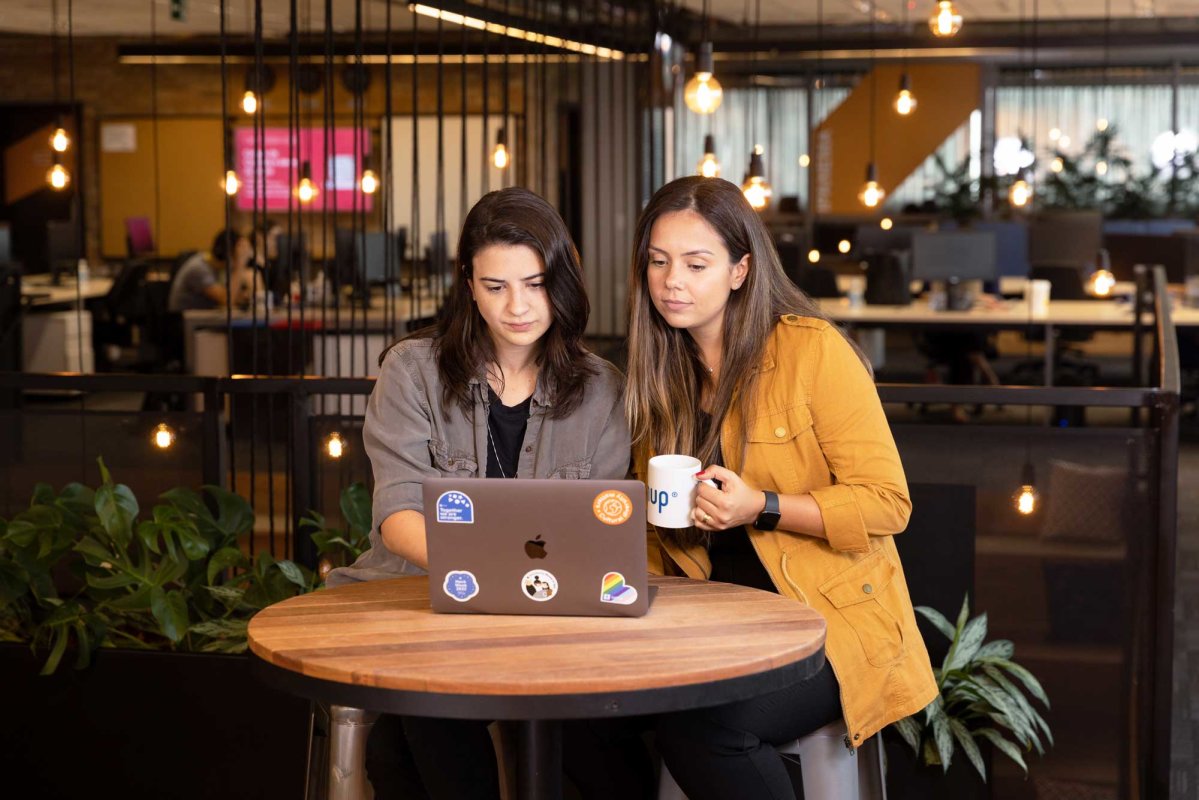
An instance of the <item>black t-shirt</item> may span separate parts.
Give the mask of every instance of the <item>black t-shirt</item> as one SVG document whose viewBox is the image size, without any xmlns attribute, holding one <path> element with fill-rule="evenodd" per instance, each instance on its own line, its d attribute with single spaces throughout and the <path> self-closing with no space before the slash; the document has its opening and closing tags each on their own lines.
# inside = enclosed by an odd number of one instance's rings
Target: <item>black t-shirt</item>
<svg viewBox="0 0 1199 800">
<path fill-rule="evenodd" d="M 509 407 L 505 405 L 489 386 L 488 441 L 489 439 L 485 477 L 492 478 L 517 478 L 520 451 L 524 438 L 531 406 L 531 396 L 515 406 Z"/>
<path fill-rule="evenodd" d="M 709 554 L 712 565 L 711 580 L 740 585 L 772 592 L 778 591 L 763 565 L 743 525 L 730 529 L 712 532 L 710 539 Z M 700 441 L 706 434 L 712 420 L 707 413 L 699 412 Z M 714 458 L 716 465 L 723 466 L 722 452 L 719 443 Z"/>
</svg>

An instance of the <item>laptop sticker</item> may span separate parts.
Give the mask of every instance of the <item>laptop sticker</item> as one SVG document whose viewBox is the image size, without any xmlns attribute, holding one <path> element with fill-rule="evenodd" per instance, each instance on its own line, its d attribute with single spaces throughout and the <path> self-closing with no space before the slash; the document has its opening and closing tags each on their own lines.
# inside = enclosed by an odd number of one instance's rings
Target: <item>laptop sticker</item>
<svg viewBox="0 0 1199 800">
<path fill-rule="evenodd" d="M 521 583 L 522 589 L 526 596 L 535 601 L 546 602 L 556 596 L 559 588 L 557 579 L 550 573 L 544 570 L 531 570 L 524 575 Z"/>
<path fill-rule="evenodd" d="M 444 493 L 438 497 L 436 505 L 436 517 L 438 523 L 465 524 L 473 524 L 473 502 L 467 495 L 459 491 L 452 490 Z"/>
<path fill-rule="evenodd" d="M 637 601 L 638 594 L 634 587 L 627 584 L 623 575 L 618 572 L 609 572 L 602 578 L 600 602 L 622 605 L 630 605 Z"/>
<path fill-rule="evenodd" d="M 443 589 L 447 595 L 459 602 L 466 602 L 479 594 L 479 584 L 473 573 L 463 570 L 447 572 L 443 585 Z"/>
<path fill-rule="evenodd" d="M 593 502 L 593 514 L 602 523 L 613 526 L 623 524 L 632 516 L 633 508 L 632 502 L 628 495 L 618 490 L 606 490 L 597 495 Z"/>
</svg>

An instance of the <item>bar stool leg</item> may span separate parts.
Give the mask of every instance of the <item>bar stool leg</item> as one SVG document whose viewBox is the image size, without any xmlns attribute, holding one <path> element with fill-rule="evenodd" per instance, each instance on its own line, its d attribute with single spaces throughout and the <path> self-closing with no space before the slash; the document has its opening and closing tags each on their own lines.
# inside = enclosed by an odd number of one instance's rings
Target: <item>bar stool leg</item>
<svg viewBox="0 0 1199 800">
<path fill-rule="evenodd" d="M 329 800 L 365 800 L 370 797 L 370 790 L 366 775 L 365 762 L 367 738 L 379 714 L 354 708 L 332 705 L 330 709 L 329 752 Z"/>
</svg>

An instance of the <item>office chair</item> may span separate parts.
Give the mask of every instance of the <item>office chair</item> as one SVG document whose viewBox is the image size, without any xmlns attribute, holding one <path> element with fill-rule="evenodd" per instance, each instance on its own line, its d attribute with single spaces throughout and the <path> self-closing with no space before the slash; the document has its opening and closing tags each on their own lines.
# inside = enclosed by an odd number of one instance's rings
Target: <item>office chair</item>
<svg viewBox="0 0 1199 800">
<path fill-rule="evenodd" d="M 1069 347 L 1092 340 L 1095 334 L 1092 330 L 1077 327 L 1065 328 L 1057 327 L 1055 333 L 1053 368 L 1055 384 L 1064 385 L 1087 386 L 1097 384 L 1099 376 L 1098 364 L 1084 360 L 1078 347 Z M 1048 280 L 1051 285 L 1051 300 L 1085 300 L 1090 299 L 1085 289 L 1085 282 L 1082 269 L 1071 264 L 1052 263 L 1046 264 L 1033 264 L 1030 270 L 1030 280 Z M 1043 361 L 1030 360 L 1019 363 L 1013 368 L 1009 382 L 1035 384 L 1040 382 L 1043 369 Z M 1044 342 L 1044 330 L 1034 329 L 1025 334 L 1025 340 L 1032 342 Z"/>
<path fill-rule="evenodd" d="M 803 292 L 813 299 L 832 298 L 838 298 L 842 295 L 837 286 L 836 273 L 831 269 L 814 265 L 806 265 L 799 270 L 794 282 Z"/>
</svg>

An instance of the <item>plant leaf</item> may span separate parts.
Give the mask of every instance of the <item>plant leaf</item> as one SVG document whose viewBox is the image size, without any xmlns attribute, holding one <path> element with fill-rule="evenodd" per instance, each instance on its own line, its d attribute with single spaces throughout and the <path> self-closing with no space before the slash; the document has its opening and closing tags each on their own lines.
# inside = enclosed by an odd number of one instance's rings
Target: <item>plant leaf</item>
<svg viewBox="0 0 1199 800">
<path fill-rule="evenodd" d="M 65 652 L 68 641 L 69 629 L 64 626 L 59 626 L 54 631 L 54 644 L 48 658 L 44 664 L 40 674 L 44 676 L 53 674 L 56 670 Z"/>
<path fill-rule="evenodd" d="M 983 613 L 971 620 L 965 627 L 951 652 L 951 656 L 947 661 L 947 668 L 951 670 L 965 666 L 974 658 L 981 646 L 986 636 L 987 628 L 987 614 Z"/>
<path fill-rule="evenodd" d="M 1005 755 L 1019 765 L 1027 777 L 1028 771 L 1027 766 L 1018 748 L 1012 743 L 1006 739 L 997 731 L 991 728 L 985 728 L 976 732 L 976 735 L 981 735 L 989 741 L 999 750 Z"/>
<path fill-rule="evenodd" d="M 1021 681 L 1030 694 L 1044 704 L 1046 708 L 1050 708 L 1050 702 L 1040 682 L 1025 668 L 1009 660 L 995 658 L 997 659 L 987 659 L 988 663 L 992 663 L 1004 669 Z"/>
<path fill-rule="evenodd" d="M 130 488 L 122 484 L 115 486 L 107 482 L 95 494 L 95 510 L 104 529 L 112 539 L 122 547 L 127 547 L 132 538 L 132 525 L 139 512 L 139 506 Z"/>
<path fill-rule="evenodd" d="M 984 783 L 987 781 L 986 768 L 980 751 L 969 730 L 959 719 L 949 718 L 949 725 L 954 737 L 978 773 Z"/>
<path fill-rule="evenodd" d="M 975 655 L 976 660 L 981 660 L 989 658 L 1010 659 L 1014 653 L 1014 644 L 1009 640 L 998 639 L 984 644 Z"/>
<path fill-rule="evenodd" d="M 939 706 L 932 719 L 933 739 L 943 771 L 947 771 L 952 761 L 954 750 L 953 738 L 949 724 L 949 719 L 942 708 Z"/>
<path fill-rule="evenodd" d="M 892 725 L 912 749 L 914 754 L 919 755 L 920 749 L 920 741 L 923 729 L 921 724 L 912 716 L 899 719 Z"/>
<path fill-rule="evenodd" d="M 300 567 L 290 560 L 282 560 L 277 562 L 277 566 L 286 578 L 303 590 L 308 589 L 308 583 Z"/>
<path fill-rule="evenodd" d="M 224 571 L 241 565 L 245 562 L 245 558 L 239 549 L 232 547 L 226 547 L 216 552 L 209 560 L 207 570 L 207 582 L 211 586 L 218 574 Z"/>
<path fill-rule="evenodd" d="M 158 622 L 162 634 L 175 643 L 182 640 L 188 629 L 188 613 L 186 601 L 181 592 L 177 591 L 166 592 L 159 586 L 155 586 L 151 593 L 151 610 L 153 615 Z"/>
<path fill-rule="evenodd" d="M 949 622 L 944 615 L 932 608 L 925 606 L 917 606 L 913 609 L 927 619 L 944 635 L 951 641 L 955 638 L 956 632 L 954 628 Z"/>
<path fill-rule="evenodd" d="M 363 483 L 357 481 L 343 490 L 340 499 L 340 509 L 347 524 L 361 532 L 370 532 L 372 525 L 372 500 L 369 492 Z"/>
</svg>

